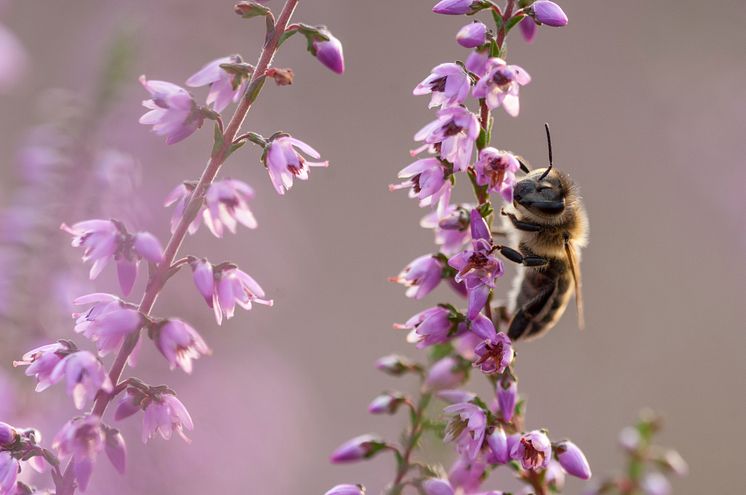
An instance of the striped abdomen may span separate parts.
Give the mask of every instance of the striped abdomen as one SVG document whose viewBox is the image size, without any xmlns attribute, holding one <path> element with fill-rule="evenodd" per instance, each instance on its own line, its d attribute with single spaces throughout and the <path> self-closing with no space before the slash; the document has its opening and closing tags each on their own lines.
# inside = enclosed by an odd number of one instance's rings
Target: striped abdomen
<svg viewBox="0 0 746 495">
<path fill-rule="evenodd" d="M 509 326 L 508 335 L 513 340 L 537 337 L 552 328 L 562 316 L 573 293 L 573 283 L 572 274 L 565 259 L 555 258 L 549 258 L 548 266 L 541 268 L 529 268 L 521 267 L 512 296 L 509 310 L 513 316 Z M 525 256 L 531 254 L 523 245 L 521 250 Z"/>
</svg>

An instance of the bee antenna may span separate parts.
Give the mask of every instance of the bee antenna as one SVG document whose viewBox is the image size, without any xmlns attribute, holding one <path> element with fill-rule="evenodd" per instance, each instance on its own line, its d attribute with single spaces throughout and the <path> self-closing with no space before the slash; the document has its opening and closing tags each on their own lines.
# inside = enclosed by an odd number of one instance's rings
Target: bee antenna
<svg viewBox="0 0 746 495">
<path fill-rule="evenodd" d="M 553 158 L 551 138 L 549 124 L 545 122 L 545 128 L 547 140 L 548 147 L 549 163 L 549 167 L 545 171 L 539 178 L 540 181 L 544 179 L 553 168 Z"/>
</svg>

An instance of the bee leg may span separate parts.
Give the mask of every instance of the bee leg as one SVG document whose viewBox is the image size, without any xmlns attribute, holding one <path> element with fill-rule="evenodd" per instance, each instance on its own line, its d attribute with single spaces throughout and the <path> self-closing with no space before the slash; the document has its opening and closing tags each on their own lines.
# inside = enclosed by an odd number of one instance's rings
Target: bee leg
<svg viewBox="0 0 746 495">
<path fill-rule="evenodd" d="M 502 209 L 500 213 L 508 217 L 515 228 L 519 230 L 533 232 L 538 232 L 543 230 L 543 227 L 537 224 L 532 223 L 518 220 L 514 214 L 506 212 Z"/>
<path fill-rule="evenodd" d="M 526 337 L 541 331 L 541 328 L 536 328 L 535 319 L 550 302 L 553 294 L 555 292 L 556 284 L 552 284 L 542 290 L 532 299 L 518 309 L 512 319 L 508 331 L 508 335 L 513 341 L 521 338 Z"/>
<path fill-rule="evenodd" d="M 528 256 L 524 256 L 518 251 L 506 246 L 498 246 L 495 247 L 507 259 L 516 263 L 529 267 L 535 267 L 544 266 L 549 263 L 547 259 L 537 256 L 530 255 Z"/>
</svg>

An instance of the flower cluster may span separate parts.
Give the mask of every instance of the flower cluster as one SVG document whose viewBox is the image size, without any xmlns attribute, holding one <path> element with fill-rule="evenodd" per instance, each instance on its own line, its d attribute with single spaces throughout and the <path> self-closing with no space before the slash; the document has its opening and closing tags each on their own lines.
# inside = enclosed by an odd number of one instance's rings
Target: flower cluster
<svg viewBox="0 0 746 495">
<path fill-rule="evenodd" d="M 261 163 L 267 168 L 274 189 L 282 195 L 292 187 L 294 179 L 307 180 L 310 166 L 328 166 L 327 162 L 314 162 L 321 157 L 313 147 L 281 131 L 266 139 L 254 132 L 241 133 L 241 125 L 268 77 L 281 86 L 291 83 L 293 70 L 268 66 L 282 43 L 297 32 L 306 37 L 309 52 L 333 72 L 344 73 L 344 62 L 341 42 L 325 27 L 289 23 L 299 0 L 287 0 L 277 18 L 266 5 L 241 1 L 234 10 L 244 18 L 265 17 L 268 33 L 256 68 L 237 55 L 221 57 L 206 64 L 185 82 L 191 88 L 208 87 L 205 105 L 200 105 L 192 94 L 177 84 L 140 77 L 141 83 L 150 96 L 142 104 L 149 110 L 140 119 L 171 145 L 186 139 L 210 120 L 215 124 L 214 144 L 207 165 L 198 181 L 183 180 L 166 198 L 166 206 L 173 206 L 170 238 L 164 245 L 152 233 L 131 230 L 118 219 L 91 219 L 60 227 L 72 237 L 72 246 L 83 249 L 83 262 L 91 262 L 90 279 L 96 279 L 111 261 L 116 265 L 120 294 L 98 292 L 79 296 L 72 302 L 81 309 L 73 313 L 73 331 L 90 340 L 92 349 L 87 351 L 68 339 L 34 348 L 14 363 L 36 380 L 36 390 L 40 392 L 62 381 L 77 410 L 90 406 L 90 410 L 69 420 L 55 435 L 50 449 L 42 448 L 37 430 L 25 430 L 0 422 L 0 495 L 18 495 L 38 492 L 18 479 L 26 464 L 34 468 L 49 467 L 56 495 L 69 495 L 88 489 L 99 454 L 105 453 L 114 467 L 123 473 L 126 466 L 126 445 L 122 434 L 106 422 L 105 413 L 110 404 L 116 404 L 112 420 L 121 421 L 141 413 L 143 442 L 158 437 L 168 440 L 175 434 L 189 442 L 187 434 L 195 425 L 185 405 L 168 385 L 150 385 L 135 377 L 122 377 L 127 367 L 134 367 L 145 335 L 170 366 L 191 374 L 196 360 L 213 352 L 193 325 L 177 317 L 162 317 L 152 314 L 154 303 L 171 277 L 184 268 L 191 267 L 196 291 L 213 311 L 218 324 L 235 316 L 236 306 L 249 310 L 254 304 L 273 305 L 255 279 L 232 262 L 211 263 L 205 258 L 191 255 L 176 259 L 186 234 L 196 234 L 202 222 L 217 239 L 237 231 L 239 224 L 254 230 L 258 225 L 250 206 L 256 195 L 253 188 L 240 180 L 217 177 L 227 157 L 249 142 L 262 147 Z M 126 300 L 135 287 L 141 261 L 148 265 L 148 274 L 139 305 Z M 238 103 L 233 115 L 225 125 L 221 113 L 233 103 Z M 105 361 L 110 354 L 117 354 L 109 366 Z"/>
</svg>

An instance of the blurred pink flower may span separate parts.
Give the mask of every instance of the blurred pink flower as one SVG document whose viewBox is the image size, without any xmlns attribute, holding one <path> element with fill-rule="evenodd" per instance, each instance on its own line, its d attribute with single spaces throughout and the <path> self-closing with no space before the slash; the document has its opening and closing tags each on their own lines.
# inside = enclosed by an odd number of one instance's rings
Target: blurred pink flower
<svg viewBox="0 0 746 495">
<path fill-rule="evenodd" d="M 169 440 L 174 432 L 175 432 L 187 442 L 191 442 L 184 432 L 184 429 L 191 431 L 194 427 L 192 419 L 184 405 L 173 395 L 164 393 L 158 398 L 151 401 L 145 406 L 143 419 L 142 442 L 146 442 L 157 434 L 161 436 L 164 440 Z"/>
<path fill-rule="evenodd" d="M 150 93 L 151 98 L 142 102 L 143 106 L 150 110 L 139 119 L 140 124 L 152 125 L 155 133 L 161 136 L 166 136 L 166 144 L 174 144 L 188 137 L 203 125 L 204 115 L 195 103 L 191 94 L 181 87 L 170 82 L 155 80 L 147 80 L 143 74 L 140 78 L 141 85 Z"/>
</svg>

